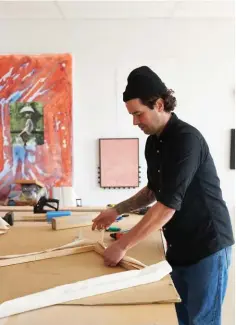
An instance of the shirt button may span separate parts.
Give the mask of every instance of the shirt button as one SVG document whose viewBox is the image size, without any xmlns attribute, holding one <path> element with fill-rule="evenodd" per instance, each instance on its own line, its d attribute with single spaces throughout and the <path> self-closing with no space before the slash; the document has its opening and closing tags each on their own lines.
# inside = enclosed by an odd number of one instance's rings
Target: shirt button
<svg viewBox="0 0 236 325">
<path fill-rule="evenodd" d="M 161 143 L 164 141 L 160 140 L 160 144 Z"/>
<path fill-rule="evenodd" d="M 163 228 L 163 231 L 166 231 L 166 228 Z"/>
<path fill-rule="evenodd" d="M 170 245 L 169 243 L 169 247 L 172 247 L 171 243 Z"/>
<path fill-rule="evenodd" d="M 158 170 L 158 173 L 160 173 L 160 170 Z"/>
<path fill-rule="evenodd" d="M 161 190 L 158 190 L 158 192 L 161 192 Z"/>
<path fill-rule="evenodd" d="M 158 155 L 160 151 L 158 149 L 157 151 Z"/>
</svg>

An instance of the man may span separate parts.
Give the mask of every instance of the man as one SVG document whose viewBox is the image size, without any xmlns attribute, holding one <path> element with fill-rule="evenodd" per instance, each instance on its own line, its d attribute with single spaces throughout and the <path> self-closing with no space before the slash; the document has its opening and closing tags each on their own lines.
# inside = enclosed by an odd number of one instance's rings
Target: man
<svg viewBox="0 0 236 325">
<path fill-rule="evenodd" d="M 131 198 L 118 204 L 113 208 L 102 211 L 94 221 L 92 229 L 103 229 L 113 223 L 118 215 L 143 207 L 155 202 L 139 223 L 112 245 L 106 249 L 104 257 L 106 265 L 114 266 L 121 260 L 128 250 L 146 237 L 152 232 L 162 228 L 167 242 L 167 248 L 166 257 L 173 270 L 171 276 L 182 300 L 176 307 L 178 318 L 180 325 L 221 325 L 221 309 L 227 284 L 228 270 L 230 264 L 231 250 L 234 241 L 229 214 L 225 203 L 223 199 L 217 172 L 206 141 L 198 130 L 192 126 L 180 120 L 173 112 L 176 105 L 176 100 L 172 92 L 152 70 L 145 66 L 133 70 L 128 77 L 128 83 L 123 96 L 128 111 L 133 117 L 133 124 L 138 126 L 144 133 L 149 135 L 146 142 L 145 155 L 147 162 L 148 185 Z"/>
</svg>

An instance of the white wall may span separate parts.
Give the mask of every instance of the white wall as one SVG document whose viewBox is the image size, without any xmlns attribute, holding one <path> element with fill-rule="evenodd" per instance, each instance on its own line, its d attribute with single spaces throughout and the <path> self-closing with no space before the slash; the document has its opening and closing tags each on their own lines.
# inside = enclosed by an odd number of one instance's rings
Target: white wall
<svg viewBox="0 0 236 325">
<path fill-rule="evenodd" d="M 100 205 L 117 202 L 133 194 L 138 190 L 104 190 L 99 187 L 97 181 L 98 151 L 98 137 L 140 137 L 140 163 L 142 167 L 142 183 L 140 188 L 146 184 L 146 165 L 143 153 L 146 136 L 132 125 L 132 120 L 122 102 L 122 94 L 128 72 L 137 66 L 147 64 L 154 68 L 168 86 L 176 90 L 178 105 L 176 112 L 178 116 L 198 127 L 208 141 L 221 181 L 224 197 L 232 212 L 234 204 L 234 172 L 229 169 L 229 160 L 230 128 L 234 127 L 234 23 L 231 19 L 168 19 L 73 20 L 69 21 L 29 20 L 0 21 L 1 40 L 0 45 L 0 53 L 39 53 L 72 52 L 74 60 L 73 81 L 74 95 L 74 187 L 78 196 L 82 198 L 84 205 Z"/>
</svg>

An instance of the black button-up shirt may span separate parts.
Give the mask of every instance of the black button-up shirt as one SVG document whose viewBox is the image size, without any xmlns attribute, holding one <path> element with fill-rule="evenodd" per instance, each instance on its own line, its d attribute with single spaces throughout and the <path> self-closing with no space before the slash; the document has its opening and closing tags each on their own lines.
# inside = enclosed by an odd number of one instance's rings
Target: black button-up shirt
<svg viewBox="0 0 236 325">
<path fill-rule="evenodd" d="M 234 241 L 231 223 L 228 210 L 222 196 L 219 180 L 215 166 L 206 141 L 197 129 L 181 120 L 173 113 L 171 117 L 160 136 L 154 135 L 149 136 L 146 143 L 145 154 L 147 164 L 148 188 L 154 192 L 157 200 L 166 206 L 176 210 L 171 220 L 164 226 L 163 230 L 167 243 L 167 259 L 171 265 L 188 265 L 193 264 L 225 247 L 232 245 Z"/>
</svg>

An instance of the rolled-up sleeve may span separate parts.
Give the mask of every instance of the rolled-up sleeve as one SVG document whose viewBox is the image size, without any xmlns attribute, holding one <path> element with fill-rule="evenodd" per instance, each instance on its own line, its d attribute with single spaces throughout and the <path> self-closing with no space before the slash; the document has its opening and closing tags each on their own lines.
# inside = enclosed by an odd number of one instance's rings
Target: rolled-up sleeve
<svg viewBox="0 0 236 325">
<path fill-rule="evenodd" d="M 200 140 L 196 135 L 189 133 L 185 133 L 180 136 L 177 142 L 178 143 L 173 151 L 169 155 L 168 167 L 163 166 L 162 175 L 162 184 L 160 193 L 159 197 L 159 201 L 163 204 L 171 208 L 176 210 L 180 210 L 182 202 L 184 198 L 186 192 L 198 169 L 200 165 L 201 157 L 201 144 Z"/>
</svg>

